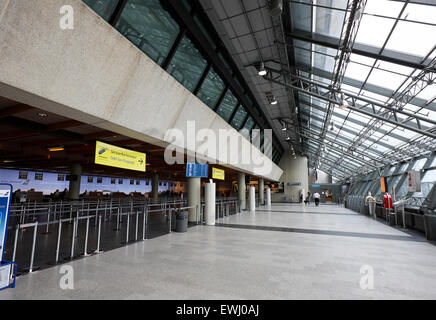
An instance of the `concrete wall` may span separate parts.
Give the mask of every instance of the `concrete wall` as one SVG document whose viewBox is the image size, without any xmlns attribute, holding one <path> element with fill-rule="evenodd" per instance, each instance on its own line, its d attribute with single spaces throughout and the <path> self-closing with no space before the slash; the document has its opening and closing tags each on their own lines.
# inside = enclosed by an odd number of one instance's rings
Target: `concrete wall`
<svg viewBox="0 0 436 320">
<path fill-rule="evenodd" d="M 80 0 L 71 0 L 67 3 L 74 8 L 74 30 L 64 30 L 60 28 L 60 7 L 65 4 L 55 0 L 38 0 L 36 5 L 35 1 L 23 0 L 0 0 L 0 95 L 8 98 L 130 137 L 165 147 L 170 141 L 164 137 L 167 129 L 177 128 L 186 133 L 187 120 L 195 120 L 197 129 L 211 128 L 218 137 L 218 129 L 232 129 L 231 135 L 240 138 L 239 158 L 243 154 L 248 154 L 251 144 L 219 116 L 204 104 L 88 7 Z M 278 180 L 283 171 L 267 158 L 268 170 L 259 169 L 252 162 L 248 164 L 225 164 L 229 167 L 270 180 Z M 254 160 L 262 160 L 262 153 L 256 149 L 253 155 Z M 208 158 L 226 161 L 217 154 L 211 153 Z M 178 146 L 185 147 L 182 142 L 176 142 Z"/>
<path fill-rule="evenodd" d="M 320 170 L 310 168 L 309 171 L 309 183 L 320 184 L 332 184 L 332 176 Z"/>
<path fill-rule="evenodd" d="M 284 183 L 284 193 L 272 193 L 272 201 L 277 202 L 283 201 L 284 196 L 286 202 L 299 202 L 299 197 L 300 191 L 304 189 L 305 194 L 307 193 L 309 186 L 308 177 L 308 161 L 306 157 L 298 157 L 295 159 L 286 156 L 282 156 L 279 165 L 283 171 L 282 176 L 279 181 Z"/>
</svg>

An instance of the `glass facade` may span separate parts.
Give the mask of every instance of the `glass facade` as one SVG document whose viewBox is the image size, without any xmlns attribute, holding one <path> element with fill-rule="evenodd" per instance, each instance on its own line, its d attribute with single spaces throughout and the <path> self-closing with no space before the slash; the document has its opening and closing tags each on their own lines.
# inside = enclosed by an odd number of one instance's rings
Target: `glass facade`
<svg viewBox="0 0 436 320">
<path fill-rule="evenodd" d="M 172 18 L 168 12 L 162 8 L 159 0 L 128 0 L 115 26 L 121 34 L 122 34 L 153 60 L 160 65 L 162 65 L 173 45 L 179 33 L 180 29 L 178 25 Z"/>
<path fill-rule="evenodd" d="M 168 66 L 167 71 L 184 86 L 189 90 L 193 92 L 197 85 L 202 75 L 205 70 L 207 65 L 207 61 L 203 58 L 201 54 L 188 37 L 184 36 L 175 53 L 173 58 Z"/>
<path fill-rule="evenodd" d="M 238 102 L 236 98 L 232 93 L 230 89 L 228 89 L 223 99 L 216 112 L 225 120 L 228 122 Z"/>
<path fill-rule="evenodd" d="M 154 61 L 161 66 L 187 89 L 197 95 L 199 99 L 213 110 L 237 130 L 244 130 L 246 139 L 250 140 L 249 132 L 253 127 L 262 128 L 248 114 L 247 107 L 258 109 L 258 107 L 245 89 L 243 81 L 234 71 L 232 66 L 227 57 L 218 46 L 218 42 L 212 33 L 206 27 L 202 16 L 193 10 L 190 1 L 183 1 L 184 6 L 193 14 L 193 20 L 198 29 L 205 37 L 211 48 L 217 52 L 218 58 L 224 64 L 226 72 L 230 73 L 235 81 L 232 85 L 236 86 L 250 105 L 246 106 L 233 94 L 229 86 L 218 74 L 212 62 L 202 54 L 193 41 L 189 38 L 186 26 L 180 25 L 162 3 L 158 0 L 126 0 L 125 4 L 119 0 L 82 0 L 104 19 L 111 22 L 118 31 Z M 272 148 L 276 155 L 276 163 L 280 159 L 281 153 L 274 147 Z M 261 150 L 265 149 L 261 140 Z"/>
<path fill-rule="evenodd" d="M 414 205 L 421 206 L 429 195 L 431 191 L 435 186 L 436 182 L 436 169 L 433 164 L 436 163 L 436 152 L 427 157 L 420 157 L 412 159 L 408 162 L 402 162 L 394 166 L 387 167 L 382 171 L 387 173 L 382 174 L 387 177 L 387 184 L 389 193 L 393 194 L 392 189 L 395 189 L 396 200 L 398 200 L 404 197 L 409 197 L 408 201 Z M 352 188 L 350 188 L 349 195 L 367 196 L 367 191 L 371 191 L 375 194 L 378 201 L 381 201 L 381 196 L 380 183 L 377 177 L 377 172 L 372 172 L 364 176 L 352 183 Z M 421 170 L 421 192 L 409 192 L 408 181 L 408 170 Z M 392 168 L 397 168 L 397 170 L 392 170 Z"/>
<path fill-rule="evenodd" d="M 98 0 L 82 0 L 99 15 L 104 19 L 107 21 L 110 19 L 118 3 L 118 0 L 104 0 L 106 1 Z"/>
<path fill-rule="evenodd" d="M 242 105 L 239 105 L 239 106 L 231 122 L 231 124 L 236 130 L 240 130 L 247 116 L 247 112 L 246 111 Z"/>
<path fill-rule="evenodd" d="M 212 67 L 211 69 L 203 82 L 201 87 L 197 95 L 198 98 L 212 109 L 214 109 L 217 103 L 225 88 L 225 85 L 223 81 L 213 69 Z"/>
</svg>

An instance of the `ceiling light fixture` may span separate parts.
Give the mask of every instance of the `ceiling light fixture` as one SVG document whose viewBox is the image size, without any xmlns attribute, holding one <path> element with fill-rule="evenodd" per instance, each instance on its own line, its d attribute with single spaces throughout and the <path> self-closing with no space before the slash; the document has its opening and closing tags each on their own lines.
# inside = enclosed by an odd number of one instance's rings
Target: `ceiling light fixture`
<svg viewBox="0 0 436 320">
<path fill-rule="evenodd" d="M 65 149 L 64 147 L 50 147 L 52 148 L 48 148 L 49 153 L 50 152 L 54 152 L 66 150 Z"/>
<path fill-rule="evenodd" d="M 344 109 L 348 108 L 348 105 L 346 101 L 343 93 L 341 93 L 339 108 Z"/>
<path fill-rule="evenodd" d="M 333 120 L 332 122 L 331 120 L 329 130 L 331 131 L 335 131 L 335 128 Z"/>
<path fill-rule="evenodd" d="M 288 137 L 287 135 L 286 140 L 289 141 L 290 139 L 289 135 Z"/>
<path fill-rule="evenodd" d="M 267 69 L 266 71 L 265 67 L 263 60 L 262 62 L 260 62 L 258 71 L 258 75 L 261 76 L 265 76 L 267 73 Z"/>
<path fill-rule="evenodd" d="M 276 17 L 281 15 L 283 11 L 283 0 L 273 0 L 270 7 L 270 12 L 271 16 Z"/>
<path fill-rule="evenodd" d="M 40 112 L 39 114 L 38 112 L 38 116 L 41 117 L 47 117 L 47 114 L 45 113 Z"/>
<path fill-rule="evenodd" d="M 273 99 L 270 103 L 272 105 L 276 105 L 278 102 L 274 96 Z"/>
</svg>

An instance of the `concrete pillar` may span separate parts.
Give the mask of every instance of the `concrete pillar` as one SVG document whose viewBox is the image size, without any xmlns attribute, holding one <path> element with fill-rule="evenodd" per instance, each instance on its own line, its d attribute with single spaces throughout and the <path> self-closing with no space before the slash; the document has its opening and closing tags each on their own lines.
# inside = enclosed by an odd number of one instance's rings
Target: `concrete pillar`
<svg viewBox="0 0 436 320">
<path fill-rule="evenodd" d="M 243 173 L 238 173 L 238 199 L 240 200 L 241 206 L 240 205 L 241 210 L 245 210 L 246 208 L 246 195 L 245 174 Z"/>
<path fill-rule="evenodd" d="M 82 168 L 80 164 L 72 164 L 71 176 L 76 176 L 76 180 L 75 178 L 74 181 L 70 181 L 69 184 L 69 199 L 73 200 L 77 200 L 80 199 L 80 192 L 81 178 Z"/>
<path fill-rule="evenodd" d="M 284 194 L 280 195 L 280 197 L 286 196 L 286 202 L 299 202 L 299 196 L 300 190 L 304 190 L 303 198 L 305 199 L 307 191 L 309 187 L 308 161 L 306 157 L 298 157 L 294 159 L 290 157 L 283 156 L 280 161 L 279 166 L 284 170 L 279 182 L 284 182 Z M 291 185 L 287 185 L 290 181 Z"/>
<path fill-rule="evenodd" d="M 249 189 L 249 208 L 251 212 L 255 212 L 255 187 L 253 186 L 252 185 Z"/>
<path fill-rule="evenodd" d="M 215 225 L 216 217 L 216 184 L 214 183 L 206 183 L 205 188 L 205 209 L 204 213 L 205 213 L 204 217 L 206 226 L 207 225 Z"/>
<path fill-rule="evenodd" d="M 271 206 L 271 190 L 268 186 L 266 189 L 266 204 L 267 206 Z"/>
<path fill-rule="evenodd" d="M 265 202 L 264 195 L 264 179 L 259 179 L 259 183 L 258 187 L 259 189 L 260 205 L 264 205 L 264 200 Z"/>
<path fill-rule="evenodd" d="M 197 177 L 189 177 L 188 179 L 187 177 L 188 183 L 188 206 L 200 206 L 200 196 L 201 182 L 201 178 Z M 197 220 L 197 215 L 199 216 L 199 210 L 197 214 L 196 208 L 191 208 L 190 210 L 189 208 L 188 222 L 196 222 Z"/>
<path fill-rule="evenodd" d="M 157 174 L 153 174 L 152 177 L 152 199 L 153 203 L 157 203 L 158 202 L 159 184 L 158 186 L 159 180 L 159 175 Z"/>
</svg>

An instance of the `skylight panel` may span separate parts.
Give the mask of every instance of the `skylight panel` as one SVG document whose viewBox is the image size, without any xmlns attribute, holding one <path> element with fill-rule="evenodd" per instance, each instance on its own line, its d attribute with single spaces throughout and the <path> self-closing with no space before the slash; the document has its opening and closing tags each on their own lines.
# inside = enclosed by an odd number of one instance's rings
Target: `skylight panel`
<svg viewBox="0 0 436 320">
<path fill-rule="evenodd" d="M 329 9 L 320 7 L 316 7 L 316 22 L 315 33 L 337 38 L 340 38 L 343 22 L 344 22 L 345 12 L 333 9 Z"/>
<path fill-rule="evenodd" d="M 396 18 L 399 15 L 404 4 L 399 2 L 384 0 L 368 0 L 364 11 L 365 14 L 373 14 Z"/>
<path fill-rule="evenodd" d="M 403 15 L 405 17 L 407 16 L 408 21 L 409 20 L 414 20 L 422 22 L 430 23 L 434 24 L 436 23 L 435 19 L 436 15 L 436 7 L 434 6 L 421 5 L 417 4 L 413 4 L 409 3 L 406 8 Z"/>
<path fill-rule="evenodd" d="M 358 63 L 350 62 L 347 66 L 346 71 L 344 77 L 359 80 L 363 82 L 366 78 L 371 69 L 372 68 Z"/>
<path fill-rule="evenodd" d="M 368 83 L 384 88 L 387 88 L 395 91 L 396 90 L 400 87 L 407 78 L 407 77 L 397 74 L 390 72 L 377 69 L 373 69 L 368 79 Z"/>
<path fill-rule="evenodd" d="M 394 24 L 394 20 L 378 17 L 367 15 L 363 15 L 356 38 L 355 43 L 361 43 L 366 44 L 380 48 L 382 47 L 388 36 L 390 31 Z"/>
<path fill-rule="evenodd" d="M 433 26 L 411 22 L 399 21 L 386 46 L 386 49 L 405 53 L 421 57 L 425 57 L 434 46 L 436 42 L 435 38 L 436 30 L 436 26 Z"/>
</svg>

